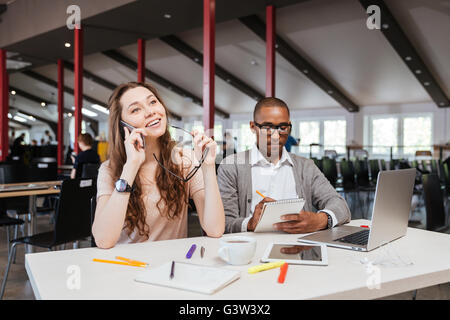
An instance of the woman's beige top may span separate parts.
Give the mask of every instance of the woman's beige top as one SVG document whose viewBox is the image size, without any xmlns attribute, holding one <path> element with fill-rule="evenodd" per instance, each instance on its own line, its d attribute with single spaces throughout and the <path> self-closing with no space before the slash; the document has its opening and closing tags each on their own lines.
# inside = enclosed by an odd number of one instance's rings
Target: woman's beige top
<svg viewBox="0 0 450 320">
<path fill-rule="evenodd" d="M 161 215 L 156 205 L 160 198 L 160 194 L 155 181 L 155 172 L 158 164 L 154 162 L 150 164 L 144 164 L 141 168 L 139 174 L 141 177 L 144 201 L 147 213 L 146 221 L 150 228 L 149 241 L 174 239 L 187 237 L 187 214 L 188 208 L 186 204 L 182 211 L 177 218 L 171 219 Z M 103 163 L 100 168 L 97 183 L 97 199 L 104 195 L 111 195 L 115 188 L 115 183 L 112 176 L 108 160 Z M 195 193 L 204 189 L 204 184 L 202 172 L 200 168 L 192 179 L 186 183 L 188 190 L 189 198 L 192 198 Z M 146 241 L 146 238 L 138 234 L 137 230 L 134 230 L 129 237 L 124 227 L 117 243 L 133 243 Z M 191 152 L 185 152 L 183 158 L 184 168 L 184 177 L 196 165 L 191 160 L 193 155 L 187 156 Z M 164 204 L 161 209 L 164 210 L 165 206 Z"/>
</svg>

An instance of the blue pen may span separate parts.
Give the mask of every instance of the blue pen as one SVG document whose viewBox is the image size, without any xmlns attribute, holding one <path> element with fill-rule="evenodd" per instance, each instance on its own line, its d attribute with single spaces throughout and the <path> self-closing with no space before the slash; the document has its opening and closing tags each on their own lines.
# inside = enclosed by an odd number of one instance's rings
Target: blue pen
<svg viewBox="0 0 450 320">
<path fill-rule="evenodd" d="M 189 250 L 186 255 L 186 258 L 189 259 L 191 258 L 196 248 L 196 246 L 194 243 Z"/>
</svg>

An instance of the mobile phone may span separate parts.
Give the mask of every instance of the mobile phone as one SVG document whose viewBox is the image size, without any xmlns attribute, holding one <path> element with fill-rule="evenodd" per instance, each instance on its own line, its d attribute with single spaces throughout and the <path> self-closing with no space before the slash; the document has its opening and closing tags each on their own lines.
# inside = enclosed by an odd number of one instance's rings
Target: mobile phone
<svg viewBox="0 0 450 320">
<path fill-rule="evenodd" d="M 121 123 L 122 127 L 121 133 L 124 140 L 125 138 L 125 131 L 123 127 L 127 127 L 130 131 L 130 134 L 132 130 L 137 129 L 131 125 L 127 123 L 122 120 L 120 120 L 120 125 Z M 143 135 L 141 134 L 140 134 L 142 139 L 144 150 L 145 148 L 145 139 Z"/>
</svg>

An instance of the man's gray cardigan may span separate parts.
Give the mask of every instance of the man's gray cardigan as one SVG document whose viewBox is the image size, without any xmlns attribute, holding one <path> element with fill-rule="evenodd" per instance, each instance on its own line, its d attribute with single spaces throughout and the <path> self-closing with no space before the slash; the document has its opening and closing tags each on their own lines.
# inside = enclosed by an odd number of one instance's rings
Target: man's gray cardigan
<svg viewBox="0 0 450 320">
<path fill-rule="evenodd" d="M 245 218 L 251 215 L 252 189 L 252 177 L 250 161 L 250 150 L 231 155 L 222 161 L 218 169 L 218 183 L 224 207 L 226 220 L 225 233 L 241 232 L 242 223 Z M 296 191 L 299 198 L 305 199 L 305 204 L 303 210 L 314 212 L 325 209 L 330 210 L 334 213 L 338 221 L 338 225 L 346 223 L 350 221 L 351 217 L 350 211 L 345 200 L 340 196 L 312 160 L 289 153 L 294 164 L 293 169 L 296 186 Z"/>
</svg>

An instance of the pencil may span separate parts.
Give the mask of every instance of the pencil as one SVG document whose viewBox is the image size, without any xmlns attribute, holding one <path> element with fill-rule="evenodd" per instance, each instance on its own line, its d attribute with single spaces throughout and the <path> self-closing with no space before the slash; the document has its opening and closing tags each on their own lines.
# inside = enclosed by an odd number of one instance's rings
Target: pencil
<svg viewBox="0 0 450 320">
<path fill-rule="evenodd" d="M 170 278 L 171 280 L 174 276 L 174 273 L 175 261 L 172 261 L 171 269 Z"/>
<path fill-rule="evenodd" d="M 126 258 L 118 256 L 114 257 L 119 260 L 125 261 L 129 263 L 136 264 L 141 264 L 147 266 L 148 266 L 148 263 L 139 261 Z"/>
<path fill-rule="evenodd" d="M 205 257 L 204 256 L 205 249 L 202 245 L 200 253 L 201 254 L 201 258 Z"/>
<path fill-rule="evenodd" d="M 94 262 L 98 262 L 107 263 L 123 265 L 138 267 L 145 267 L 145 265 L 141 264 L 130 263 L 126 262 L 110 260 L 97 259 L 93 259 Z"/>
<path fill-rule="evenodd" d="M 261 197 L 266 198 L 264 195 L 257 190 L 256 189 L 256 193 L 260 195 Z"/>
</svg>

